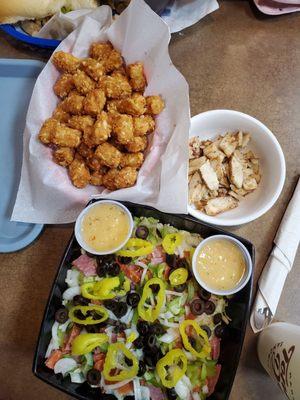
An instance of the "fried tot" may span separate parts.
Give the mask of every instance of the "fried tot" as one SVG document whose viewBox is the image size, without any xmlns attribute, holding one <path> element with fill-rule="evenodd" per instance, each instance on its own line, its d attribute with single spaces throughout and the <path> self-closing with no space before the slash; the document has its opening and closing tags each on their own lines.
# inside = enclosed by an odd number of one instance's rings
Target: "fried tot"
<svg viewBox="0 0 300 400">
<path fill-rule="evenodd" d="M 109 167 L 118 167 L 120 163 L 122 155 L 120 151 L 115 147 L 109 143 L 105 142 L 105 143 L 99 145 L 96 150 L 95 152 L 95 156 L 101 161 L 102 165 L 105 165 Z"/>
<path fill-rule="evenodd" d="M 86 162 L 89 169 L 96 172 L 100 170 L 102 166 L 101 161 L 94 154 L 91 157 L 87 158 Z"/>
<path fill-rule="evenodd" d="M 91 127 L 86 128 L 84 132 L 84 141 L 89 147 L 93 147 L 103 143 L 107 141 L 107 140 L 110 136 L 111 131 L 111 127 L 108 121 L 108 117 L 106 112 L 102 111 L 98 116 L 98 117 L 94 125 Z"/>
<path fill-rule="evenodd" d="M 133 90 L 140 92 L 143 92 L 146 86 L 146 78 L 145 78 L 143 65 L 140 61 L 136 63 L 128 65 L 127 69 L 128 73 L 130 79 L 129 80 L 131 86 Z"/>
<path fill-rule="evenodd" d="M 74 88 L 74 84 L 73 75 L 65 73 L 66 74 L 61 75 L 61 77 L 57 79 L 56 83 L 55 83 L 53 88 L 54 92 L 57 96 L 61 98 L 65 98 L 70 92 Z"/>
<path fill-rule="evenodd" d="M 101 186 L 103 183 L 103 177 L 105 173 L 105 171 L 101 171 L 101 168 L 100 171 L 94 171 L 91 175 L 90 184 L 97 186 Z"/>
<path fill-rule="evenodd" d="M 123 75 L 119 73 L 110 76 L 106 76 L 100 79 L 99 83 L 99 87 L 104 90 L 107 97 L 111 99 L 118 99 L 126 97 L 131 95 L 132 89 L 127 78 Z"/>
<path fill-rule="evenodd" d="M 143 163 L 144 159 L 144 157 L 143 153 L 139 152 L 135 153 L 127 154 L 126 153 L 122 154 L 122 156 L 120 164 L 121 167 L 127 167 L 127 166 L 139 169 Z"/>
<path fill-rule="evenodd" d="M 58 121 L 63 123 L 67 123 L 69 120 L 71 116 L 71 115 L 62 109 L 59 105 L 54 111 L 52 115 L 52 118 L 56 119 Z"/>
<path fill-rule="evenodd" d="M 75 151 L 73 148 L 67 147 L 63 147 L 56 149 L 53 153 L 53 158 L 56 163 L 60 165 L 65 167 L 71 164 L 74 158 Z"/>
<path fill-rule="evenodd" d="M 73 75 L 73 79 L 75 87 L 80 94 L 85 95 L 89 92 L 95 88 L 95 82 L 83 71 L 79 70 Z"/>
<path fill-rule="evenodd" d="M 52 137 L 55 130 L 58 127 L 59 123 L 56 119 L 52 118 L 48 118 L 43 124 L 39 132 L 38 136 L 40 141 L 45 144 L 47 145 L 51 143 L 52 141 Z"/>
<path fill-rule="evenodd" d="M 118 108 L 119 100 L 108 100 L 106 104 L 106 108 L 108 112 L 117 112 L 118 110 Z"/>
<path fill-rule="evenodd" d="M 108 171 L 103 177 L 103 185 L 108 188 L 108 189 L 113 190 L 130 187 L 134 185 L 136 181 L 137 177 L 137 172 L 135 168 L 129 167 L 125 167 L 120 170 L 113 168 Z"/>
<path fill-rule="evenodd" d="M 60 104 L 61 109 L 71 114 L 78 115 L 82 113 L 83 109 L 84 99 L 86 99 L 82 96 L 78 94 L 74 93 L 71 92 Z"/>
<path fill-rule="evenodd" d="M 145 113 L 146 111 L 146 101 L 145 97 L 140 94 L 136 93 L 134 93 L 131 97 L 125 98 L 120 100 L 117 106 L 117 110 L 122 113 L 129 114 L 133 116 L 139 116 Z"/>
<path fill-rule="evenodd" d="M 100 113 L 103 109 L 105 105 L 106 99 L 104 91 L 100 89 L 94 89 L 88 93 L 85 99 L 84 98 L 83 107 L 85 112 L 90 115 L 95 116 Z"/>
<path fill-rule="evenodd" d="M 69 53 L 66 53 L 62 51 L 58 51 L 54 53 L 52 57 L 52 61 L 55 66 L 58 70 L 62 72 L 73 73 L 79 68 L 80 64 L 80 60 L 76 57 Z"/>
<path fill-rule="evenodd" d="M 51 143 L 52 143 L 58 146 L 65 147 L 75 147 L 75 148 L 79 146 L 81 139 L 81 133 L 79 130 L 70 128 L 62 123 L 58 123 L 58 124 L 53 130 L 53 132 L 51 136 Z"/>
<path fill-rule="evenodd" d="M 68 121 L 68 125 L 72 128 L 77 129 L 83 131 L 88 127 L 90 127 L 94 125 L 95 119 L 88 115 L 74 115 L 70 117 Z"/>
<path fill-rule="evenodd" d="M 130 143 L 129 143 L 125 146 L 128 152 L 129 151 L 131 153 L 135 153 L 143 151 L 146 149 L 148 142 L 148 141 L 146 136 L 135 136 Z"/>
<path fill-rule="evenodd" d="M 164 109 L 165 105 L 164 101 L 161 96 L 148 96 L 147 98 L 146 96 L 147 108 L 147 113 L 157 115 Z"/>
<path fill-rule="evenodd" d="M 109 43 L 104 42 L 100 42 L 98 43 L 92 43 L 89 53 L 90 57 L 99 61 L 106 60 L 110 54 L 113 49 L 113 46 Z"/>
<path fill-rule="evenodd" d="M 155 127 L 155 122 L 152 116 L 148 115 L 142 115 L 138 117 L 133 117 L 134 135 L 137 136 L 141 136 L 145 135 L 154 131 Z"/>
<path fill-rule="evenodd" d="M 103 62 L 100 62 L 92 58 L 88 58 L 84 60 L 83 60 L 81 64 L 81 67 L 86 74 L 96 81 L 98 81 L 105 73 L 105 67 Z"/>
<path fill-rule="evenodd" d="M 69 170 L 68 168 L 70 178 L 74 186 L 78 188 L 84 188 L 89 183 L 90 179 L 90 173 L 84 162 L 83 158 L 80 155 L 76 154 L 74 159 L 70 165 L 69 166 Z"/>
<path fill-rule="evenodd" d="M 104 66 L 105 64 L 105 69 L 106 73 L 112 72 L 112 71 L 121 67 L 123 63 L 123 60 L 121 55 L 120 52 L 114 49 L 113 49 L 106 60 L 105 61 Z"/>
<path fill-rule="evenodd" d="M 110 113 L 110 118 L 112 122 L 112 127 L 113 131 L 116 136 L 117 140 L 120 144 L 125 144 L 123 145 L 130 143 L 133 139 L 134 135 L 133 134 L 133 120 L 132 116 L 124 114 L 112 113 Z"/>
<path fill-rule="evenodd" d="M 77 153 L 83 157 L 83 158 L 87 159 L 93 156 L 94 155 L 94 151 L 91 147 L 87 146 L 84 142 L 81 142 L 79 146 L 77 148 Z"/>
</svg>

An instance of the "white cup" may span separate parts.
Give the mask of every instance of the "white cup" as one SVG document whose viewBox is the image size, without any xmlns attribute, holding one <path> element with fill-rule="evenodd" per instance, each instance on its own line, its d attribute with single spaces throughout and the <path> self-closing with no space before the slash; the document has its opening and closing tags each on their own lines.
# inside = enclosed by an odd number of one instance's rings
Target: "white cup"
<svg viewBox="0 0 300 400">
<path fill-rule="evenodd" d="M 289 400 L 300 400 L 300 326 L 295 325 L 283 322 L 277 322 L 272 324 L 268 327 L 260 334 L 257 347 L 259 360 L 267 372 L 285 394 Z"/>
</svg>

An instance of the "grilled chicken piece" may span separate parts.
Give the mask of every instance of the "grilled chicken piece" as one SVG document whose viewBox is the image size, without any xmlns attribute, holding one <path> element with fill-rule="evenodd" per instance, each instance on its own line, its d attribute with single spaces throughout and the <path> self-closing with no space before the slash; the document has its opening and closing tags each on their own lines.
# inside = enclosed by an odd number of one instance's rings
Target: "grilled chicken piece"
<svg viewBox="0 0 300 400">
<path fill-rule="evenodd" d="M 218 214 L 229 210 L 237 207 L 238 205 L 238 201 L 232 197 L 231 196 L 227 196 L 225 197 L 221 197 L 208 200 L 206 207 L 205 205 L 205 210 L 206 214 L 210 216 L 214 216 Z"/>
<path fill-rule="evenodd" d="M 199 158 L 191 159 L 189 162 L 189 175 L 194 173 L 195 171 L 199 170 L 202 165 L 206 162 L 207 158 L 203 156 Z"/>
<path fill-rule="evenodd" d="M 201 175 L 203 180 L 207 186 L 210 190 L 218 190 L 219 186 L 219 183 L 217 175 L 215 171 L 212 167 L 208 159 L 200 168 Z"/>
<path fill-rule="evenodd" d="M 230 158 L 229 164 L 230 180 L 238 189 L 242 188 L 243 182 L 243 166 L 239 159 L 234 155 Z"/>
</svg>

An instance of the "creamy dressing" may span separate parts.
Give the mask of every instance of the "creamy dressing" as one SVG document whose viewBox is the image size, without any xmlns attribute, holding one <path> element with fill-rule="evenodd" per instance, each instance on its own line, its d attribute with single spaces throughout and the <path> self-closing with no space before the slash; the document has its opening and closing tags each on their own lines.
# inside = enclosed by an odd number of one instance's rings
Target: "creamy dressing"
<svg viewBox="0 0 300 400">
<path fill-rule="evenodd" d="M 130 222 L 127 213 L 120 207 L 114 204 L 103 203 L 95 206 L 90 209 L 83 218 L 81 225 L 81 233 L 84 240 L 90 247 L 99 252 L 104 252 L 113 250 L 122 244 L 128 235 L 130 227 Z"/>
<path fill-rule="evenodd" d="M 216 240 L 212 240 L 207 242 L 200 251 L 197 257 L 197 270 L 201 279 L 211 288 L 217 290 L 230 290 L 236 287 L 244 276 L 246 269 L 246 264 L 244 256 L 242 252 L 238 246 L 230 240 L 220 239 Z"/>
</svg>

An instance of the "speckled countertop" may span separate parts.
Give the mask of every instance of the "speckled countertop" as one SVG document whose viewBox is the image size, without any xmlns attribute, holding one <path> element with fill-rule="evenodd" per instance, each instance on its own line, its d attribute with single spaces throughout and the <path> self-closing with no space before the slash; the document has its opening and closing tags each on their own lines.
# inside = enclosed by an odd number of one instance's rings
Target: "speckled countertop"
<svg viewBox="0 0 300 400">
<path fill-rule="evenodd" d="M 256 221 L 233 230 L 255 243 L 257 254 L 255 277 L 256 281 L 268 256 L 276 230 L 300 173 L 300 115 L 299 111 L 300 97 L 300 13 L 271 19 L 257 17 L 247 1 L 225 1 L 220 3 L 220 9 L 194 26 L 172 37 L 170 52 L 173 61 L 186 78 L 190 86 L 191 115 L 210 109 L 225 108 L 238 110 L 254 116 L 267 125 L 277 137 L 285 153 L 287 165 L 287 177 L 283 192 L 276 204 L 268 213 Z M 0 255 L 0 361 L 0 400 L 48 399 L 62 400 L 70 398 L 35 378 L 31 371 L 32 361 L 41 319 L 51 286 L 62 254 L 72 231 L 72 226 L 51 226 L 46 228 L 36 242 L 24 250 L 17 253 Z M 261 368 L 256 356 L 256 339 L 249 327 L 230 400 L 259 400 L 263 399 L 282 400 L 283 396 Z M 293 270 L 287 281 L 277 314 L 277 319 L 300 324 L 300 258 L 298 253 Z M 49 54 L 21 46 L 0 32 L 0 57 L 11 58 L 35 58 L 46 60 Z"/>
</svg>

